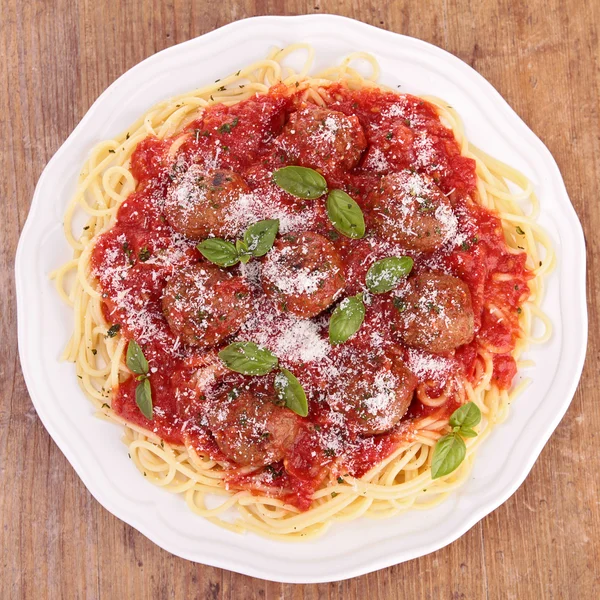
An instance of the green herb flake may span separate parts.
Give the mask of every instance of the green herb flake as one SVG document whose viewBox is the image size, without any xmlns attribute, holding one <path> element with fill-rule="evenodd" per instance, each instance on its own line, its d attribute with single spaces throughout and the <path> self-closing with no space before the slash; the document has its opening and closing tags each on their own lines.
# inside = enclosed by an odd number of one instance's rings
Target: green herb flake
<svg viewBox="0 0 600 600">
<path fill-rule="evenodd" d="M 237 126 L 239 122 L 239 118 L 236 116 L 231 123 L 225 123 L 221 125 L 218 129 L 219 133 L 230 133 L 233 128 Z"/>
<path fill-rule="evenodd" d="M 144 246 L 140 250 L 138 254 L 138 259 L 139 257 L 140 262 L 144 262 L 148 261 L 151 255 L 151 254 L 148 248 Z"/>
<path fill-rule="evenodd" d="M 116 336 L 122 326 L 119 324 L 114 324 L 109 327 L 109 328 L 106 335 L 107 337 L 112 338 Z"/>
</svg>

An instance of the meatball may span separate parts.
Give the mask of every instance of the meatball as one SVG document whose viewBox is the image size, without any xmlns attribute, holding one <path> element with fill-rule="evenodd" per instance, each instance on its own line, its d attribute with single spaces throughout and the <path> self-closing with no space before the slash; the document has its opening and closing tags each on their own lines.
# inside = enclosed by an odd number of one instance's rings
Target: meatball
<svg viewBox="0 0 600 600">
<path fill-rule="evenodd" d="M 207 347 L 216 344 L 237 331 L 247 318 L 251 310 L 251 293 L 244 279 L 240 276 L 211 265 L 198 265 L 183 270 L 170 279 L 163 292 L 162 305 L 164 315 L 172 331 L 180 337 L 184 343 L 195 346 Z"/>
<path fill-rule="evenodd" d="M 174 229 L 192 239 L 204 239 L 211 235 L 219 237 L 235 236 L 238 232 L 231 225 L 230 213 L 240 201 L 241 197 L 249 191 L 249 187 L 242 177 L 232 171 L 222 170 L 207 171 L 199 165 L 192 165 L 185 173 L 176 179 L 167 194 L 163 208 L 165 217 Z"/>
<path fill-rule="evenodd" d="M 265 257 L 261 274 L 263 291 L 274 300 L 282 311 L 288 311 L 300 317 L 313 317 L 331 305 L 344 286 L 343 265 L 338 252 L 331 242 L 319 234 L 310 231 L 296 234 L 288 234 L 276 240 L 273 248 Z"/>
<path fill-rule="evenodd" d="M 396 242 L 409 249 L 426 252 L 434 251 L 455 235 L 458 223 L 450 202 L 429 176 L 406 170 L 382 177 L 376 189 L 371 192 L 368 202 L 371 210 L 370 217 L 370 225 L 380 237 Z"/>
<path fill-rule="evenodd" d="M 345 170 L 349 170 L 357 165 L 367 144 L 365 135 L 357 116 L 347 116 L 343 113 L 320 107 L 308 106 L 292 114 L 280 138 L 281 146 L 291 160 L 302 166 L 314 168 L 340 167 Z"/>
<path fill-rule="evenodd" d="M 330 382 L 326 399 L 332 409 L 345 415 L 346 419 L 359 434 L 366 435 L 380 434 L 392 428 L 401 420 L 409 408 L 418 379 L 413 375 L 399 358 L 382 355 L 367 359 L 363 356 L 357 356 L 356 351 L 351 350 L 346 353 L 337 369 L 336 381 Z"/>
<path fill-rule="evenodd" d="M 239 386 L 231 385 L 221 388 L 218 394 L 213 397 L 206 413 L 208 425 L 219 448 L 227 458 L 241 465 L 257 467 L 264 466 L 283 459 L 287 451 L 292 445 L 300 429 L 300 420 L 291 410 L 278 406 L 272 380 L 270 377 L 270 390 L 262 383 L 251 382 Z"/>
<path fill-rule="evenodd" d="M 409 346 L 437 354 L 449 352 L 473 340 L 474 332 L 474 315 L 469 288 L 463 281 L 450 275 L 431 273 L 424 273 L 410 279 L 405 292 L 394 298 L 394 304 L 398 310 L 398 327 L 400 338 Z"/>
</svg>

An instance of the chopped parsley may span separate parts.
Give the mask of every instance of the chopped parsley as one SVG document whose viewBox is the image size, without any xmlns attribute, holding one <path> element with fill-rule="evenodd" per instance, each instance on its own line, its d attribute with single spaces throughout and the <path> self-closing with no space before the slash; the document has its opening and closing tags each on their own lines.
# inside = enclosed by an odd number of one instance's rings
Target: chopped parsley
<svg viewBox="0 0 600 600">
<path fill-rule="evenodd" d="M 283 472 L 278 470 L 272 465 L 268 465 L 265 467 L 265 471 L 270 474 L 273 480 L 277 479 L 283 475 Z"/>
<path fill-rule="evenodd" d="M 139 260 L 142 262 L 146 262 L 150 258 L 151 254 L 148 248 L 144 246 L 145 247 L 142 247 L 138 255 Z"/>
<path fill-rule="evenodd" d="M 393 303 L 394 307 L 400 312 L 402 313 L 403 312 L 408 308 L 407 303 L 402 299 L 397 297 L 393 299 Z"/>
<path fill-rule="evenodd" d="M 132 263 L 132 255 L 133 251 L 130 246 L 128 242 L 124 242 L 122 246 L 122 248 L 126 255 L 130 263 Z"/>
<path fill-rule="evenodd" d="M 109 327 L 106 336 L 112 338 L 116 336 L 122 326 L 119 324 L 114 324 Z"/>
</svg>

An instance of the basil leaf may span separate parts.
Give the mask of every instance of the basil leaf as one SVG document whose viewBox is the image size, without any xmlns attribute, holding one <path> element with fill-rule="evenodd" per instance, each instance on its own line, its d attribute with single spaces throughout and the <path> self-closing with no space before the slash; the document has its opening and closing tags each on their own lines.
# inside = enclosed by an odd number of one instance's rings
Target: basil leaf
<svg viewBox="0 0 600 600">
<path fill-rule="evenodd" d="M 388 257 L 375 262 L 368 271 L 366 277 L 366 286 L 372 293 L 377 294 L 384 293 L 390 291 L 396 287 L 402 278 L 406 277 L 412 269 L 413 265 L 413 259 L 404 255 L 403 257 Z"/>
<path fill-rule="evenodd" d="M 308 413 L 308 405 L 305 393 L 299 381 L 289 370 L 283 368 L 276 374 L 274 383 L 280 399 L 285 402 L 285 406 L 302 417 L 306 417 Z"/>
<path fill-rule="evenodd" d="M 467 438 L 472 438 L 477 436 L 477 432 L 470 428 L 465 428 L 461 427 L 458 432 L 462 437 Z"/>
<path fill-rule="evenodd" d="M 359 206 L 348 194 L 341 190 L 337 189 L 330 192 L 327 198 L 327 208 L 328 216 L 334 227 L 337 231 L 348 237 L 358 239 L 364 237 L 365 231 L 365 223 L 363 213 Z"/>
<path fill-rule="evenodd" d="M 278 358 L 271 352 L 267 349 L 259 346 L 253 342 L 246 341 L 232 343 L 218 353 L 219 357 L 230 370 L 247 375 L 264 375 L 270 372 L 278 366 Z"/>
<path fill-rule="evenodd" d="M 288 166 L 279 169 L 273 172 L 273 179 L 276 184 L 283 189 L 294 196 L 305 199 L 315 199 L 323 195 L 327 190 L 327 185 L 326 181 L 322 175 L 313 169 L 297 166 Z"/>
<path fill-rule="evenodd" d="M 365 316 L 365 307 L 362 298 L 362 293 L 355 296 L 346 298 L 340 302 L 333 312 L 329 324 L 329 339 L 331 344 L 338 344 L 343 343 L 349 339 L 361 326 Z"/>
<path fill-rule="evenodd" d="M 477 405 L 472 402 L 468 402 L 453 412 L 449 420 L 450 425 L 453 427 L 468 428 L 472 428 L 479 424 L 481 420 L 481 413 Z"/>
<path fill-rule="evenodd" d="M 279 227 L 279 219 L 271 219 L 269 220 L 262 220 L 248 227 L 243 236 L 249 250 L 253 256 L 258 257 L 264 256 L 273 246 Z"/>
<path fill-rule="evenodd" d="M 456 433 L 451 433 L 444 436 L 437 441 L 432 459 L 431 472 L 432 479 L 436 479 L 452 472 L 461 464 L 465 457 L 466 453 L 466 445 L 462 438 Z"/>
<path fill-rule="evenodd" d="M 133 340 L 131 340 L 128 345 L 126 356 L 126 365 L 132 372 L 138 375 L 146 375 L 149 369 L 147 361 L 140 346 Z"/>
<path fill-rule="evenodd" d="M 237 264 L 239 260 L 238 252 L 233 243 L 219 238 L 210 238 L 198 243 L 197 248 L 201 253 L 201 254 L 211 262 L 222 267 L 228 267 Z"/>
<path fill-rule="evenodd" d="M 141 412 L 147 419 L 152 420 L 153 418 L 153 407 L 151 389 L 150 383 L 148 379 L 145 379 L 136 386 L 136 403 Z"/>
<path fill-rule="evenodd" d="M 245 241 L 241 240 L 236 240 L 235 247 L 238 254 L 239 261 L 245 264 L 249 261 L 252 255 L 249 251 L 248 246 Z"/>
</svg>

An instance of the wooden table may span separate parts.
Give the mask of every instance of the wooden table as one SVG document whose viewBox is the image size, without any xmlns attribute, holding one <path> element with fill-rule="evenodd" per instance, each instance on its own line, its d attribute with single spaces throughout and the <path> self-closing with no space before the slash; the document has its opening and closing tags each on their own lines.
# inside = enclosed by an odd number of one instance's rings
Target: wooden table
<svg viewBox="0 0 600 600">
<path fill-rule="evenodd" d="M 0 306 L 0 598 L 124 598 L 273 599 L 518 598 L 598 598 L 600 550 L 599 452 L 600 396 L 599 276 L 600 252 L 600 110 L 600 4 L 595 0 L 479 0 L 442 0 L 432 9 L 422 0 L 397 2 L 297 0 L 196 0 L 0 0 L 0 120 L 3 143 L 0 155 L 0 274 L 3 290 Z M 104 510 L 89 494 L 41 424 L 30 401 L 18 363 L 13 257 L 36 182 L 43 168 L 98 95 L 125 70 L 155 52 L 243 17 L 264 14 L 295 14 L 335 12 L 437 44 L 471 64 L 493 84 L 550 149 L 559 164 L 573 202 L 588 234 L 590 334 L 587 365 L 574 402 L 522 487 L 511 499 L 448 548 L 417 560 L 345 582 L 304 586 L 270 583 L 174 558 Z"/>
</svg>

